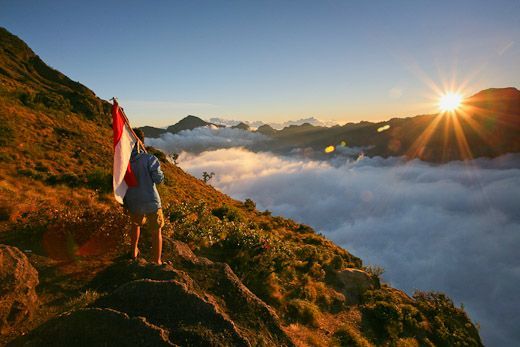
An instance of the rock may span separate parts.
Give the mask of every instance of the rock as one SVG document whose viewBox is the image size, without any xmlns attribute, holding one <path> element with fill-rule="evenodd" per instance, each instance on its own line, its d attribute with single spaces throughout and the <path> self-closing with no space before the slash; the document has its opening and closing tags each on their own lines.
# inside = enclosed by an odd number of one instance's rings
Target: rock
<svg viewBox="0 0 520 347">
<path fill-rule="evenodd" d="M 175 265 L 189 272 L 190 277 L 194 280 L 201 289 L 218 299 L 220 308 L 241 330 L 242 334 L 254 345 L 292 346 L 294 344 L 283 330 L 276 312 L 247 288 L 240 280 L 229 266 L 225 263 L 213 262 L 206 258 L 195 255 L 185 243 L 174 240 L 168 240 L 168 248 L 172 249 L 171 255 Z"/>
<path fill-rule="evenodd" d="M 377 277 L 373 276 L 366 272 L 358 269 L 349 268 L 341 270 L 336 273 L 338 281 L 339 281 L 342 288 L 342 292 L 350 303 L 356 304 L 360 302 L 363 294 L 366 290 L 376 289 L 380 287 L 379 281 Z"/>
<path fill-rule="evenodd" d="M 38 273 L 35 268 L 31 265 L 27 257 L 17 248 L 5 245 L 0 245 L 0 333 L 5 334 L 23 321 L 31 317 L 38 304 L 38 298 L 35 289 L 38 284 Z"/>
<path fill-rule="evenodd" d="M 131 316 L 138 315 L 146 317 L 148 321 L 169 329 L 173 337 L 172 341 L 181 345 L 192 344 L 210 345 L 215 342 L 220 345 L 289 346 L 294 345 L 282 328 L 280 321 L 273 309 L 261 300 L 244 285 L 227 264 L 214 262 L 206 258 L 195 255 L 185 243 L 165 238 L 163 260 L 173 260 L 173 265 L 158 266 L 142 260 L 117 262 L 98 275 L 91 283 L 91 287 L 97 291 L 114 292 L 93 305 L 108 307 L 127 313 Z"/>
<path fill-rule="evenodd" d="M 116 262 L 112 265 L 97 275 L 89 285 L 90 288 L 99 292 L 111 292 L 123 285 L 129 282 L 140 279 L 167 280 L 181 279 L 186 276 L 180 271 L 170 266 L 158 266 L 153 263 L 150 263 L 139 257 L 136 261 L 130 260 Z"/>
<path fill-rule="evenodd" d="M 196 256 L 186 243 L 181 242 L 176 240 L 166 239 L 165 237 L 165 241 L 171 249 L 171 257 L 175 263 L 185 267 L 202 266 L 207 266 L 213 264 L 213 262 L 207 258 Z"/>
<path fill-rule="evenodd" d="M 199 293 L 188 276 L 181 281 L 176 280 L 160 281 L 146 279 L 133 281 L 122 286 L 112 293 L 96 302 L 95 306 L 112 308 L 127 313 L 131 316 L 145 317 L 150 323 L 162 326 L 171 332 L 173 341 L 181 345 L 220 346 L 250 346 L 249 342 L 243 338 L 236 326 L 228 317 L 219 310 L 218 305 L 211 297 Z"/>
<path fill-rule="evenodd" d="M 47 322 L 26 336 L 12 342 L 10 346 L 177 346 L 170 341 L 168 331 L 149 323 L 143 318 L 130 318 L 127 314 L 109 309 L 90 308 L 81 309 L 63 314 Z"/>
</svg>

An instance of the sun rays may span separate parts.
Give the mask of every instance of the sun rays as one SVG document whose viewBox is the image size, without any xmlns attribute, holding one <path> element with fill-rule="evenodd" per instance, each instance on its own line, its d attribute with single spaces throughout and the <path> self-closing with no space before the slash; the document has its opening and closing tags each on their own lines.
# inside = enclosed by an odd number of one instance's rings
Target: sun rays
<svg viewBox="0 0 520 347">
<path fill-rule="evenodd" d="M 426 102 L 422 105 L 428 108 L 438 110 L 437 117 L 432 118 L 426 117 L 417 120 L 418 133 L 406 152 L 407 156 L 411 158 L 431 159 L 440 154 L 440 162 L 456 159 L 469 160 L 473 159 L 472 148 L 473 138 L 478 137 L 493 149 L 493 132 L 485 125 L 495 120 L 495 115 L 491 115 L 486 109 L 480 108 L 478 100 L 466 98 L 479 88 L 470 85 L 478 73 L 472 74 L 465 80 L 458 75 L 455 68 L 448 76 L 440 74 L 440 82 L 436 82 L 415 64 L 412 69 L 416 76 L 428 87 L 429 92 L 425 97 Z M 457 151 L 453 152 L 454 144 Z"/>
<path fill-rule="evenodd" d="M 463 98 L 460 94 L 454 93 L 446 93 L 440 98 L 439 103 L 439 107 L 442 112 L 452 112 L 457 110 L 461 105 Z"/>
</svg>

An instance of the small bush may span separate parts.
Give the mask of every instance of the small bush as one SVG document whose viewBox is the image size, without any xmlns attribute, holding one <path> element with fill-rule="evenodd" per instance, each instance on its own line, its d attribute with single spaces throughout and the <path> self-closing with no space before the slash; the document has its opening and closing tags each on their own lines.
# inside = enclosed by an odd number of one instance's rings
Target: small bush
<svg viewBox="0 0 520 347">
<path fill-rule="evenodd" d="M 102 296 L 101 294 L 95 291 L 91 290 L 86 290 L 86 291 L 82 293 L 77 297 L 73 298 L 68 301 L 66 305 L 68 310 L 84 308 L 91 304 L 97 300 Z"/>
<path fill-rule="evenodd" d="M 334 334 L 335 339 L 338 341 L 341 347 L 369 347 L 373 346 L 367 339 L 363 337 L 361 333 L 352 327 L 348 325 L 344 327 L 337 330 Z"/>
<path fill-rule="evenodd" d="M 315 232 L 313 228 L 307 225 L 303 224 L 299 224 L 296 230 L 299 233 L 313 233 Z"/>
<path fill-rule="evenodd" d="M 89 172 L 86 176 L 87 181 L 87 185 L 89 188 L 97 190 L 103 193 L 107 193 L 111 192 L 113 188 L 112 185 L 112 173 L 108 171 L 100 169 L 96 169 L 96 170 Z"/>
<path fill-rule="evenodd" d="M 383 267 L 375 265 L 371 265 L 364 267 L 364 270 L 371 275 L 375 277 L 380 278 L 380 277 L 385 271 Z"/>
<path fill-rule="evenodd" d="M 295 299 L 288 302 L 286 307 L 287 317 L 290 320 L 298 322 L 315 327 L 319 326 L 318 325 L 318 319 L 320 312 L 318 307 L 314 304 L 310 302 L 303 300 L 299 299 Z"/>
<path fill-rule="evenodd" d="M 256 204 L 253 200 L 248 198 L 248 199 L 245 200 L 243 204 L 246 209 L 247 210 L 251 212 L 256 210 Z"/>
<path fill-rule="evenodd" d="M 431 339 L 434 344 L 441 346 L 482 346 L 478 332 L 467 316 L 463 309 L 455 307 L 452 300 L 442 293 L 436 292 L 424 292 L 418 291 L 412 296 L 416 301 L 418 309 L 424 314 L 430 323 L 432 328 L 432 334 Z"/>
<path fill-rule="evenodd" d="M 63 184 L 72 188 L 78 187 L 84 183 L 86 179 L 82 179 L 77 175 L 73 173 L 65 173 L 61 175 L 50 175 L 46 180 L 47 183 L 51 185 Z"/>
<path fill-rule="evenodd" d="M 225 219 L 229 221 L 240 221 L 243 219 L 242 218 L 239 211 L 236 208 L 226 205 L 221 206 L 221 207 L 213 209 L 211 213 L 215 216 L 219 218 L 220 220 L 224 220 Z"/>
<path fill-rule="evenodd" d="M 364 316 L 370 324 L 378 336 L 385 339 L 395 340 L 403 330 L 402 321 L 402 313 L 397 305 L 384 301 L 377 301 L 377 302 L 368 304 L 362 306 L 362 311 Z"/>
</svg>

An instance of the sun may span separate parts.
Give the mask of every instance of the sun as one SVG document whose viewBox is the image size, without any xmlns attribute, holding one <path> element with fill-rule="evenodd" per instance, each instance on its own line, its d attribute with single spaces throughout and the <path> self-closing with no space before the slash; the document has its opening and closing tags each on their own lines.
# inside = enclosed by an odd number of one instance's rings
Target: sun
<svg viewBox="0 0 520 347">
<path fill-rule="evenodd" d="M 446 93 L 440 98 L 439 103 L 439 107 L 442 112 L 452 112 L 458 109 L 460 106 L 462 102 L 463 98 L 460 94 L 454 93 Z"/>
</svg>

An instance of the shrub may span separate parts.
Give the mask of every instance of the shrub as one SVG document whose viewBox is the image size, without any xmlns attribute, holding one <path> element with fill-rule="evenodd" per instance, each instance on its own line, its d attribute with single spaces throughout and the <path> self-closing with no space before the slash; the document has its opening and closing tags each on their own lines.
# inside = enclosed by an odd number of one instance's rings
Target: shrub
<svg viewBox="0 0 520 347">
<path fill-rule="evenodd" d="M 303 224 L 299 224 L 296 230 L 299 233 L 314 233 L 314 229 L 311 227 L 307 225 Z"/>
<path fill-rule="evenodd" d="M 113 188 L 112 181 L 112 173 L 108 171 L 101 169 L 96 169 L 90 172 L 86 175 L 87 185 L 89 188 L 97 190 L 103 193 L 107 193 L 111 192 Z"/>
<path fill-rule="evenodd" d="M 402 312 L 396 304 L 384 301 L 378 301 L 373 303 L 367 304 L 362 306 L 363 317 L 368 321 L 376 333 L 381 338 L 395 340 L 403 330 L 402 321 Z"/>
<path fill-rule="evenodd" d="M 217 217 L 221 220 L 225 219 L 229 221 L 240 221 L 243 219 L 242 218 L 239 211 L 235 208 L 227 205 L 223 205 L 222 207 L 216 208 L 211 211 L 212 214 Z"/>
<path fill-rule="evenodd" d="M 247 210 L 251 212 L 256 210 L 256 204 L 253 200 L 248 198 L 248 199 L 245 200 L 243 204 L 246 209 Z"/>
<path fill-rule="evenodd" d="M 205 171 L 204 171 L 202 175 L 202 179 L 204 183 L 206 183 L 212 178 L 216 175 L 215 174 L 214 172 L 209 173 Z"/>
<path fill-rule="evenodd" d="M 318 319 L 320 312 L 318 307 L 314 304 L 305 300 L 298 299 L 294 299 L 287 303 L 286 308 L 287 318 L 290 320 L 315 327 L 319 326 L 318 325 Z"/>
<path fill-rule="evenodd" d="M 99 293 L 95 291 L 91 290 L 85 290 L 87 291 L 81 293 L 78 297 L 75 297 L 69 300 L 66 305 L 67 309 L 67 310 L 78 309 L 86 307 L 94 302 L 99 299 L 102 295 Z"/>
<path fill-rule="evenodd" d="M 59 94 L 48 92 L 40 92 L 34 96 L 33 103 L 37 104 L 41 104 L 48 108 L 57 109 L 63 111 L 70 111 L 71 107 L 70 101 Z"/>
<path fill-rule="evenodd" d="M 338 340 L 340 347 L 369 347 L 373 346 L 367 339 L 362 336 L 362 334 L 353 327 L 348 325 L 347 325 L 337 330 L 334 334 L 335 339 Z"/>
<path fill-rule="evenodd" d="M 482 346 L 478 332 L 467 316 L 463 309 L 455 307 L 452 300 L 442 293 L 436 292 L 426 292 L 416 291 L 413 296 L 416 301 L 418 309 L 424 314 L 430 323 L 432 328 L 432 334 L 431 339 L 433 343 L 439 346 Z"/>
<path fill-rule="evenodd" d="M 380 277 L 384 272 L 385 271 L 383 267 L 375 265 L 369 265 L 365 267 L 364 266 L 364 270 L 371 275 L 375 277 L 380 278 Z"/>
<path fill-rule="evenodd" d="M 86 179 L 82 179 L 77 175 L 73 173 L 70 173 L 66 172 L 68 173 L 64 173 L 61 175 L 51 175 L 47 177 L 46 182 L 51 185 L 63 184 L 72 188 L 78 187 L 84 183 Z"/>
<path fill-rule="evenodd" d="M 421 324 L 425 319 L 425 318 L 418 309 L 411 305 L 405 304 L 404 305 L 400 305 L 401 313 L 402 311 L 403 329 L 408 333 L 413 335 L 417 335 L 422 328 Z"/>
</svg>

